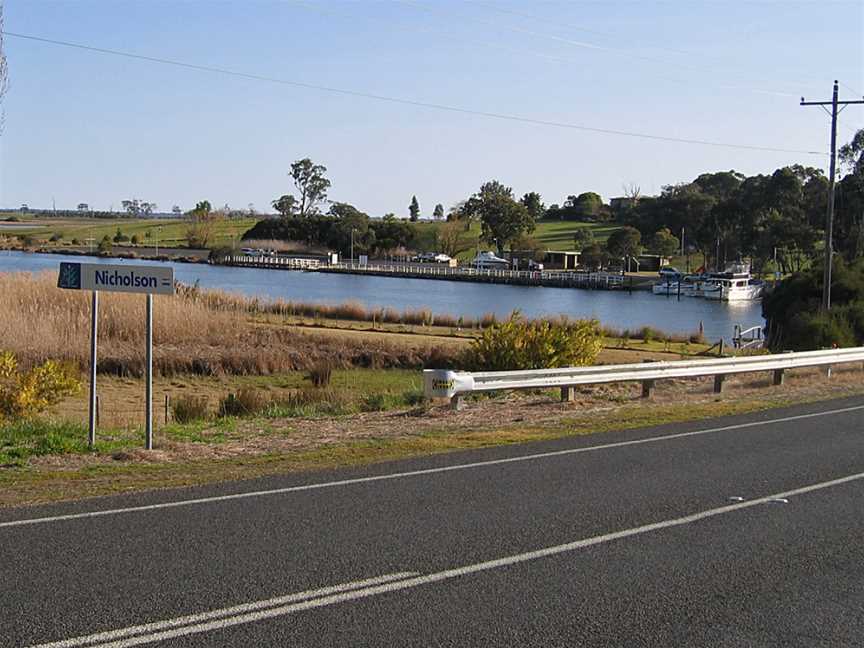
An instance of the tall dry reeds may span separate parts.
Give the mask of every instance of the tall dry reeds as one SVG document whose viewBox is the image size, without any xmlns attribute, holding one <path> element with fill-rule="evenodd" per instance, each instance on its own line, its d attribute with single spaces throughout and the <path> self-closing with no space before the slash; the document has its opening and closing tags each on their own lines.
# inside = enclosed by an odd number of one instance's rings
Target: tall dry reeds
<svg viewBox="0 0 864 648">
<path fill-rule="evenodd" d="M 157 372 L 166 375 L 182 373 L 264 375 L 293 370 L 304 370 L 324 362 L 337 368 L 360 367 L 420 367 L 432 362 L 447 362 L 448 358 L 429 344 L 407 345 L 360 338 L 324 336 L 283 327 L 255 325 L 245 314 L 266 311 L 275 305 L 257 300 L 186 288 L 174 296 L 154 296 L 154 362 Z M 51 359 L 74 362 L 83 370 L 89 363 L 90 293 L 57 289 L 55 273 L 27 274 L 0 274 L 0 350 L 11 350 L 25 367 Z M 142 295 L 102 292 L 100 296 L 99 323 L 99 371 L 113 374 L 138 376 L 143 374 L 145 300 Z"/>
</svg>

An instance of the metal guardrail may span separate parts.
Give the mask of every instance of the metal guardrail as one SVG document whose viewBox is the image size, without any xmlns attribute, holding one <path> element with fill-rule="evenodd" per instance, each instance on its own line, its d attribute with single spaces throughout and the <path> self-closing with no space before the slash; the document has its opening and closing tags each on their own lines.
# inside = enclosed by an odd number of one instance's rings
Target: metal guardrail
<svg viewBox="0 0 864 648">
<path fill-rule="evenodd" d="M 593 384 L 627 382 L 642 382 L 642 397 L 651 397 L 656 380 L 708 376 L 714 376 L 714 392 L 722 392 L 725 376 L 742 373 L 772 371 L 774 385 L 783 384 L 785 369 L 822 366 L 830 369 L 831 365 L 864 361 L 864 347 L 850 348 L 719 359 L 651 362 L 632 364 L 517 371 L 481 372 L 464 372 L 448 370 L 424 370 L 424 391 L 427 398 L 449 398 L 454 408 L 459 408 L 466 394 L 506 390 L 561 388 L 561 398 L 565 401 L 574 400 L 575 386 Z"/>
</svg>

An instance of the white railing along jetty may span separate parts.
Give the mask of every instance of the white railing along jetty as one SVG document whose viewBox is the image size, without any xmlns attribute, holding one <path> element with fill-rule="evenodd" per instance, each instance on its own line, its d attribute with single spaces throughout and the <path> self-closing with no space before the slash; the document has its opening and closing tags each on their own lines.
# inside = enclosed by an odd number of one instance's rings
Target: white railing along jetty
<svg viewBox="0 0 864 648">
<path fill-rule="evenodd" d="M 830 368 L 834 364 L 864 362 L 864 347 L 851 348 L 705 360 L 667 361 L 629 364 L 533 370 L 482 372 L 467 372 L 448 370 L 424 370 L 424 390 L 426 398 L 449 398 L 454 408 L 460 407 L 464 396 L 471 393 L 507 390 L 561 388 L 562 401 L 573 401 L 576 386 L 581 385 L 624 382 L 642 382 L 642 397 L 650 397 L 653 393 L 655 381 L 664 379 L 706 376 L 714 376 L 714 392 L 721 393 L 725 377 L 733 374 L 768 371 L 773 372 L 773 384 L 783 384 L 785 369 L 822 366 Z"/>
</svg>

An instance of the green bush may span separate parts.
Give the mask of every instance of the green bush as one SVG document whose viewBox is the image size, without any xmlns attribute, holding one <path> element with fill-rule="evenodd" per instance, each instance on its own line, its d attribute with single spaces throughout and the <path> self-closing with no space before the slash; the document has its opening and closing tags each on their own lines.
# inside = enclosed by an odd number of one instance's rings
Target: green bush
<svg viewBox="0 0 864 648">
<path fill-rule="evenodd" d="M 252 388 L 244 388 L 235 393 L 230 393 L 220 401 L 219 406 L 218 413 L 220 417 L 231 416 L 247 416 L 256 415 L 264 412 L 270 407 L 272 400 L 269 394 L 261 390 Z"/>
<path fill-rule="evenodd" d="M 192 396 L 180 396 L 173 400 L 172 405 L 172 412 L 174 421 L 182 424 L 209 419 L 209 414 L 208 401 L 206 397 Z"/>
<path fill-rule="evenodd" d="M 795 350 L 810 350 L 822 348 L 864 345 L 864 258 L 848 265 L 838 255 L 834 263 L 832 279 L 832 307 L 828 314 L 821 313 L 822 286 L 823 282 L 822 268 L 818 266 L 795 274 L 786 279 L 763 299 L 763 314 L 766 319 L 766 344 L 772 351 Z"/>
<path fill-rule="evenodd" d="M 464 365 L 473 370 L 503 370 L 536 369 L 588 365 L 593 364 L 602 347 L 602 333 L 597 320 L 525 320 L 515 311 L 507 321 L 487 328 L 480 337 L 474 340 L 461 358 Z"/>
<path fill-rule="evenodd" d="M 56 233 L 53 233 L 49 240 L 51 241 L 49 242 L 57 242 L 61 240 L 63 236 L 59 233 L 54 232 Z"/>
</svg>

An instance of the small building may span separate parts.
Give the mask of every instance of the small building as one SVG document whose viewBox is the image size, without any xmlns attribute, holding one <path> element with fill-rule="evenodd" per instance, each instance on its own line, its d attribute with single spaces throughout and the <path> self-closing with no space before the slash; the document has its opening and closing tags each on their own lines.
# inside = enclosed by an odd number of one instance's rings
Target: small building
<svg viewBox="0 0 864 648">
<path fill-rule="evenodd" d="M 625 269 L 628 272 L 655 272 L 666 266 L 670 265 L 671 261 L 670 258 L 654 254 L 643 254 L 636 257 L 630 257 L 626 260 Z"/>
<path fill-rule="evenodd" d="M 572 251 L 550 251 L 546 253 L 544 264 L 545 269 L 550 270 L 575 270 L 579 263 L 580 252 Z"/>
</svg>

